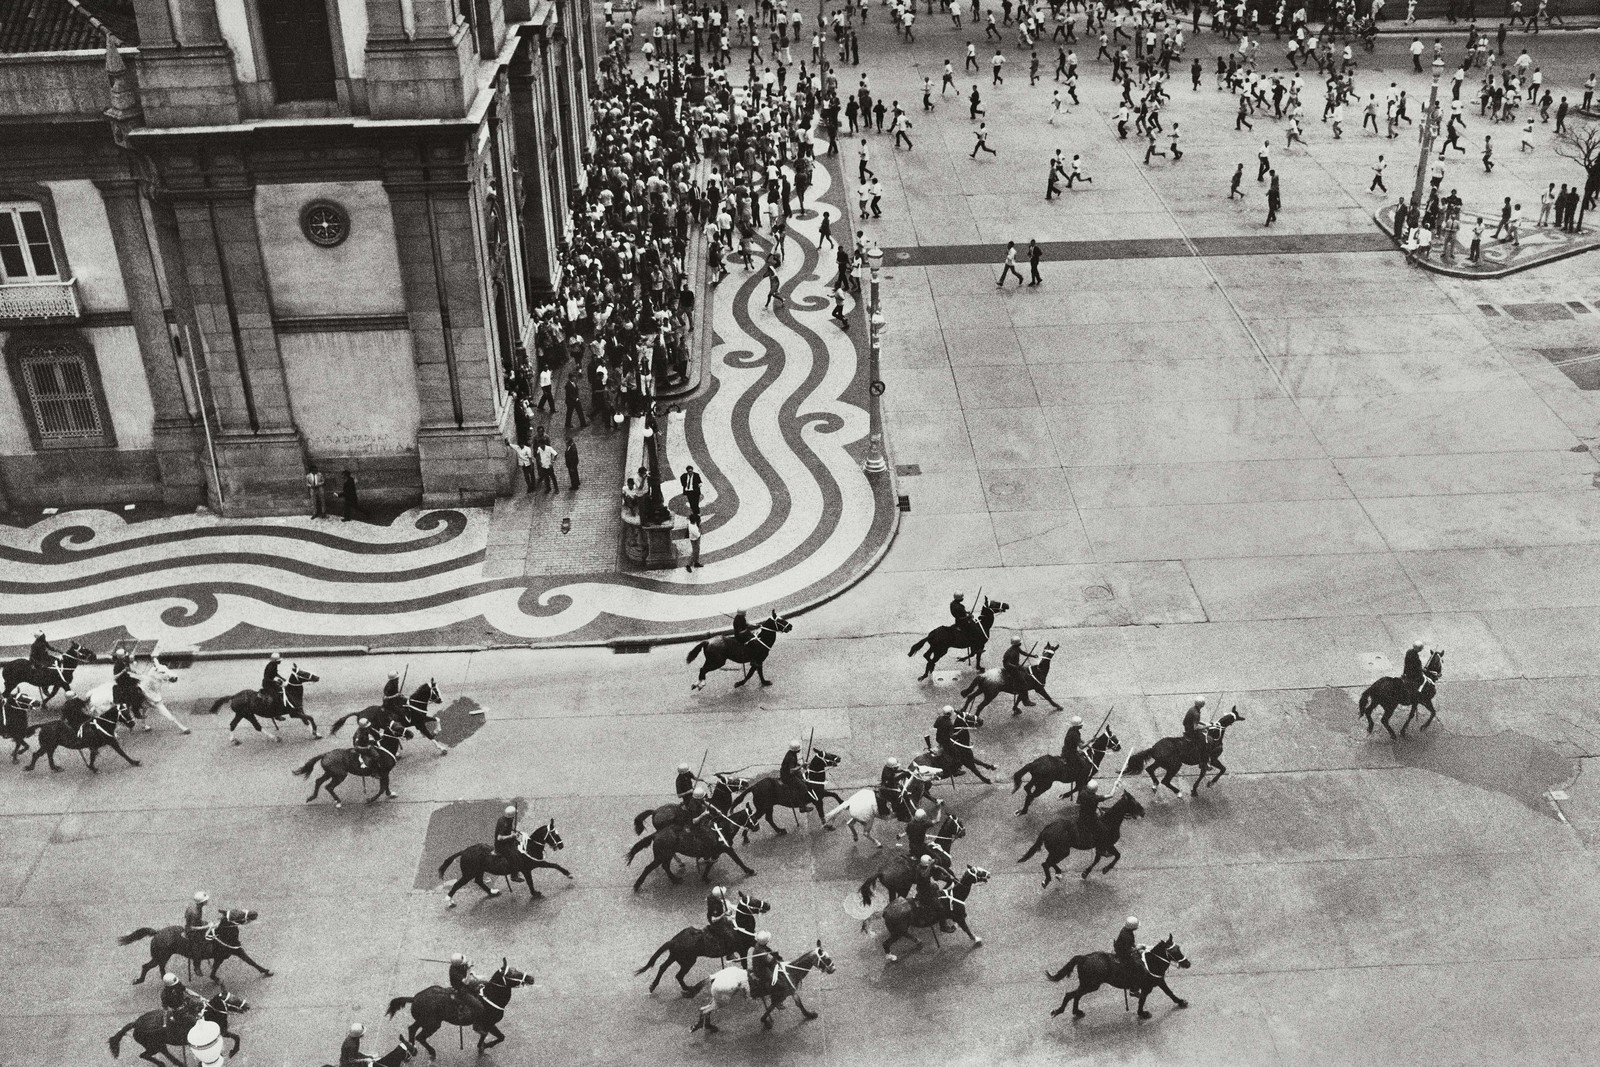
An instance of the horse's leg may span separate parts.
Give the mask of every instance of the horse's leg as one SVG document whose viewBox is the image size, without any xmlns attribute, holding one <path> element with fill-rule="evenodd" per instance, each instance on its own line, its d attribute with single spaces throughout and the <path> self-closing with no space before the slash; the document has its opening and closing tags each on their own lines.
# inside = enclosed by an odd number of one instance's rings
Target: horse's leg
<svg viewBox="0 0 1600 1067">
<path fill-rule="evenodd" d="M 1181 795 L 1181 791 L 1173 783 L 1173 779 L 1181 768 L 1181 763 L 1163 767 L 1166 773 L 1160 783 L 1175 795 Z"/>
<path fill-rule="evenodd" d="M 994 765 L 985 763 L 978 760 L 974 754 L 971 759 L 964 764 L 978 779 L 985 784 L 992 784 L 992 779 L 984 776 L 979 768 L 981 766 L 994 770 Z"/>
<path fill-rule="evenodd" d="M 412 1034 L 410 1040 L 414 1043 L 419 1045 L 427 1051 L 431 1059 L 436 1059 L 436 1051 L 426 1039 L 437 1032 L 441 1024 L 437 1021 L 425 1026 L 419 1021 L 412 1024 Z"/>
<path fill-rule="evenodd" d="M 1156 980 L 1158 988 L 1167 994 L 1177 1007 L 1181 1008 L 1185 1008 L 1189 1005 L 1185 999 L 1177 997 L 1176 994 L 1169 988 L 1164 976 Z"/>
<path fill-rule="evenodd" d="M 335 791 L 335 786 L 343 782 L 346 776 L 342 774 L 336 776 L 331 773 L 325 772 L 318 782 L 319 787 L 326 781 L 326 789 L 330 797 L 334 799 L 336 808 L 342 809 L 342 799 L 338 797 Z"/>
<path fill-rule="evenodd" d="M 133 982 L 133 984 L 142 984 L 145 980 L 149 972 L 153 969 L 160 969 L 163 965 L 153 958 L 144 964 L 138 976 Z"/>
<path fill-rule="evenodd" d="M 807 1020 L 813 1020 L 818 1017 L 818 1013 L 813 1012 L 806 1008 L 799 994 L 798 989 L 796 989 L 792 998 L 799 1009 L 803 1017 Z"/>
<path fill-rule="evenodd" d="M 1431 701 L 1431 697 L 1423 701 L 1423 705 L 1428 709 L 1430 713 L 1427 719 L 1421 725 L 1420 729 L 1425 730 L 1429 727 L 1436 717 L 1437 713 Z"/>
<path fill-rule="evenodd" d="M 766 810 L 765 817 L 778 836 L 785 836 L 788 831 L 777 824 L 774 820 L 774 816 L 776 803 Z"/>
<path fill-rule="evenodd" d="M 1410 711 L 1400 730 L 1400 736 L 1405 737 L 1409 726 L 1415 718 L 1417 713 L 1418 704 L 1414 701 L 1410 706 Z"/>
<path fill-rule="evenodd" d="M 731 858 L 740 869 L 748 876 L 755 876 L 757 872 L 748 866 L 731 847 L 724 846 L 722 852 Z M 716 859 L 713 855 L 712 862 Z"/>
<path fill-rule="evenodd" d="M 754 663 L 745 664 L 744 672 L 740 680 L 735 683 L 735 688 L 743 687 L 754 674 Z"/>
<path fill-rule="evenodd" d="M 638 878 L 633 885 L 633 890 L 636 892 L 640 890 L 647 875 L 653 870 L 662 865 L 659 859 L 652 858 L 651 862 L 645 866 Z"/>
<path fill-rule="evenodd" d="M 1211 779 L 1207 786 L 1214 786 L 1221 776 L 1227 773 L 1227 769 L 1220 759 L 1213 758 L 1211 762 L 1217 769 L 1217 773 Z"/>
<path fill-rule="evenodd" d="M 314 718 L 302 710 L 296 713 L 296 718 L 304 722 L 310 727 L 313 739 L 320 739 L 321 735 L 317 724 Z"/>
<path fill-rule="evenodd" d="M 965 916 L 953 919 L 957 925 L 969 938 L 973 942 L 975 946 L 982 946 L 983 940 L 975 935 L 971 930 L 966 920 Z"/>
<path fill-rule="evenodd" d="M 573 877 L 566 868 L 554 862 L 545 860 L 537 860 L 529 859 L 529 864 L 530 868 L 537 869 L 553 869 L 569 879 Z"/>
<path fill-rule="evenodd" d="M 1392 707 L 1386 706 L 1384 714 L 1381 719 L 1382 724 L 1392 739 L 1396 739 L 1397 735 L 1391 724 L 1391 717 L 1398 708 L 1398 704 Z"/>
<path fill-rule="evenodd" d="M 269 719 L 274 728 L 275 735 L 273 740 L 277 743 L 282 744 L 281 725 L 281 721 L 280 717 L 274 716 Z"/>
<path fill-rule="evenodd" d="M 254 968 L 264 977 L 269 977 L 273 975 L 272 971 L 264 967 L 258 963 L 242 948 L 231 950 L 240 960 Z M 219 958 L 218 963 L 222 961 Z"/>
<path fill-rule="evenodd" d="M 754 662 L 752 668 L 759 679 L 760 683 L 763 687 L 773 684 L 765 677 L 763 669 L 764 662 L 764 658 Z"/>
<path fill-rule="evenodd" d="M 191 731 L 189 727 L 179 720 L 162 699 L 158 699 L 153 702 L 156 709 L 160 715 L 178 727 L 183 734 L 189 734 Z"/>
<path fill-rule="evenodd" d="M 504 1041 L 506 1036 L 492 1023 L 484 1023 L 479 1031 L 479 1039 L 478 1046 L 480 1052 Z M 494 1036 L 494 1040 L 488 1040 L 489 1036 Z"/>
<path fill-rule="evenodd" d="M 1103 857 L 1104 853 L 1097 848 L 1092 855 L 1091 863 L 1082 873 L 1081 878 L 1086 880 L 1098 864 Z M 1111 869 L 1107 866 L 1106 870 Z"/>
<path fill-rule="evenodd" d="M 1147 1019 L 1151 1018 L 1151 1014 L 1146 1008 L 1146 1001 L 1151 990 L 1150 985 L 1143 985 L 1139 990 L 1137 1001 L 1137 1017 L 1141 1019 Z"/>
<path fill-rule="evenodd" d="M 1047 691 L 1041 684 L 1035 690 L 1049 702 L 1056 711 L 1065 710 Z"/>
</svg>

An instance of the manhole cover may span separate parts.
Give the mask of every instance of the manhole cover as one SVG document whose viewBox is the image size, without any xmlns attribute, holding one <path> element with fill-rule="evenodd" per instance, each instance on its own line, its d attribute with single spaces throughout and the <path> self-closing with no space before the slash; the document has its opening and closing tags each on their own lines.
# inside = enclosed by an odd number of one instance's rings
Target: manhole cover
<svg viewBox="0 0 1600 1067">
<path fill-rule="evenodd" d="M 1111 588 L 1105 585 L 1092 585 L 1084 588 L 1083 593 L 1085 601 L 1108 601 L 1114 599 L 1114 594 Z"/>
<path fill-rule="evenodd" d="M 1563 303 L 1549 302 L 1510 304 L 1503 306 L 1505 312 L 1517 321 L 1549 321 L 1568 320 L 1574 318 L 1573 313 Z"/>
</svg>

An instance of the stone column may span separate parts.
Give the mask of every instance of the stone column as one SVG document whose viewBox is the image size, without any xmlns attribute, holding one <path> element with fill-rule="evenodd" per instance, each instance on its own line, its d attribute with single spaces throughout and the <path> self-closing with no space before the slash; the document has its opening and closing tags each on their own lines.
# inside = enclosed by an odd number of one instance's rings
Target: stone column
<svg viewBox="0 0 1600 1067">
<path fill-rule="evenodd" d="M 274 330 L 253 204 L 253 188 L 216 188 L 192 198 L 179 194 L 172 203 L 179 257 L 184 272 L 199 334 L 203 337 L 207 389 L 216 418 L 213 432 L 223 491 L 221 510 L 228 515 L 269 514 L 297 510 L 303 505 L 304 448 L 293 421 L 286 378 Z"/>
<path fill-rule="evenodd" d="M 469 197 L 472 191 L 458 162 L 447 178 L 434 177 L 427 166 L 391 174 L 388 186 L 406 298 L 422 414 L 417 444 L 425 505 L 484 504 L 511 491 L 515 463 L 499 427 L 493 381 L 498 371 L 483 318 L 485 281 L 479 269 Z"/>
<path fill-rule="evenodd" d="M 163 489 L 163 501 L 172 507 L 191 507 L 207 499 L 203 434 L 189 414 L 177 368 L 149 236 L 141 208 L 141 195 L 138 183 L 131 179 L 96 181 L 108 215 L 120 270 L 127 289 L 130 308 L 154 408 L 154 446 Z"/>
</svg>

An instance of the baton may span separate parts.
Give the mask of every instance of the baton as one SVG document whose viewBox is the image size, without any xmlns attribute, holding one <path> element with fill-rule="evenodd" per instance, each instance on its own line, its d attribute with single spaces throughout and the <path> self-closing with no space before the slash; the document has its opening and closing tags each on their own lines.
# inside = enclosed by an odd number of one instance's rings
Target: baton
<svg viewBox="0 0 1600 1067">
<path fill-rule="evenodd" d="M 696 781 L 701 781 L 701 775 L 709 752 L 709 748 L 706 748 L 703 754 L 702 761 L 699 768 L 696 773 L 695 778 Z"/>
<path fill-rule="evenodd" d="M 1129 754 L 1125 759 L 1123 767 L 1119 772 L 1117 777 L 1113 784 L 1112 790 L 1113 794 L 1119 787 L 1131 758 L 1132 753 L 1131 750 Z"/>
</svg>

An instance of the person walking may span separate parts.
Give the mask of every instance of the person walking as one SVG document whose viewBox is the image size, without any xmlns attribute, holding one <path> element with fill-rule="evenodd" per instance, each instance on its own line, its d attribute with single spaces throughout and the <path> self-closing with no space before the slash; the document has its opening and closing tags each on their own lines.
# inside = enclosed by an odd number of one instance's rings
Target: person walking
<svg viewBox="0 0 1600 1067">
<path fill-rule="evenodd" d="M 1381 153 L 1373 167 L 1373 177 L 1369 187 L 1369 191 L 1379 191 L 1387 196 L 1387 190 L 1384 180 L 1384 172 L 1386 168 L 1385 157 Z"/>
<path fill-rule="evenodd" d="M 1271 171 L 1271 182 L 1267 193 L 1268 213 L 1265 223 L 1269 227 L 1277 218 L 1281 202 L 1278 181 L 1276 171 Z"/>
<path fill-rule="evenodd" d="M 580 487 L 579 464 L 579 453 L 574 439 L 568 434 L 566 441 L 564 457 L 569 476 L 569 491 L 575 491 Z"/>
<path fill-rule="evenodd" d="M 553 393 L 553 373 L 547 365 L 538 372 L 538 385 L 540 389 L 540 396 L 536 406 L 538 410 L 544 410 L 547 403 L 549 414 L 553 416 L 556 410 L 556 406 Z"/>
<path fill-rule="evenodd" d="M 538 485 L 546 490 L 546 495 L 556 494 L 560 489 L 556 480 L 554 466 L 556 459 L 556 452 L 553 445 L 546 439 L 540 445 L 536 451 L 536 457 L 538 468 Z"/>
<path fill-rule="evenodd" d="M 1229 197 L 1230 201 L 1236 197 L 1242 199 L 1245 197 L 1240 188 L 1244 171 L 1244 163 L 1240 162 L 1237 165 L 1231 179 Z"/>
<path fill-rule="evenodd" d="M 702 479 L 700 475 L 692 464 L 686 464 L 683 472 L 679 478 L 680 487 L 690 510 L 691 514 L 699 514 L 702 491 Z"/>
<path fill-rule="evenodd" d="M 1038 286 L 1042 284 L 1042 278 L 1039 268 L 1042 257 L 1042 250 L 1035 239 L 1030 238 L 1028 252 L 1031 278 L 1028 286 Z"/>
<path fill-rule="evenodd" d="M 584 411 L 577 374 L 575 370 L 567 376 L 564 391 L 564 396 L 566 409 L 565 416 L 565 429 L 570 431 L 574 415 L 578 420 L 580 430 L 588 425 L 588 420 Z"/>
<path fill-rule="evenodd" d="M 1017 253 L 1015 241 L 1008 241 L 1007 248 L 1001 274 L 996 286 L 1003 288 L 1008 276 L 1014 276 L 1020 288 L 1024 283 L 1016 264 Z"/>
<path fill-rule="evenodd" d="M 1257 179 L 1258 183 L 1266 180 L 1267 175 L 1272 172 L 1270 160 L 1270 142 L 1264 139 L 1262 147 L 1258 152 L 1258 170 Z"/>
<path fill-rule="evenodd" d="M 686 538 L 688 542 L 690 557 L 685 569 L 690 572 L 701 566 L 700 550 L 701 542 L 701 531 L 697 516 L 690 519 L 686 529 Z"/>
<path fill-rule="evenodd" d="M 533 448 L 527 445 L 514 445 L 513 448 L 523 479 L 526 490 L 530 495 L 535 491 L 537 478 L 536 469 L 536 460 Z"/>
</svg>

